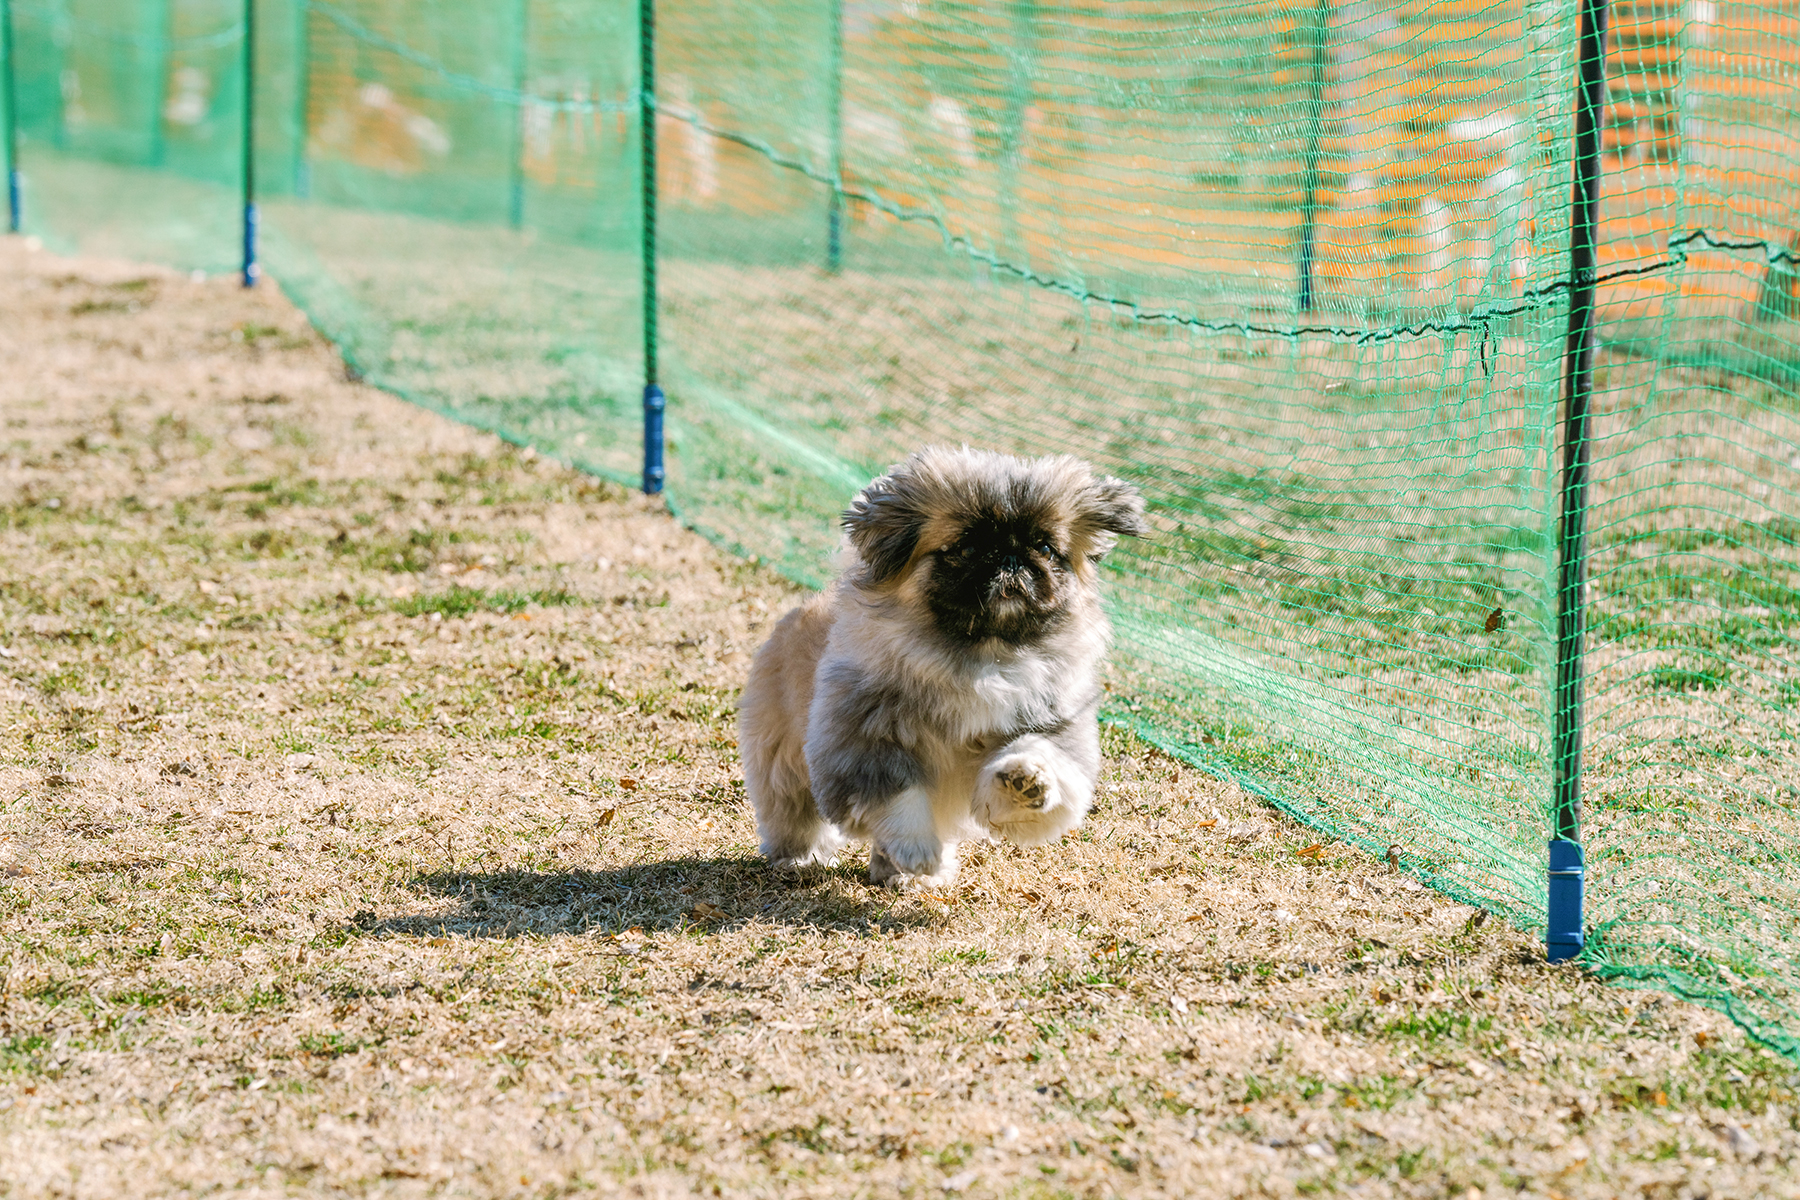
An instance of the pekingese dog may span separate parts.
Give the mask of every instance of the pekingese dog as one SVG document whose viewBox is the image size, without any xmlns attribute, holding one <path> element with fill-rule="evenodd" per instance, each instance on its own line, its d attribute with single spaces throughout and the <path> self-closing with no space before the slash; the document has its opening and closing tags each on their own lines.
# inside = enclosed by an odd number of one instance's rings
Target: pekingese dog
<svg viewBox="0 0 1800 1200">
<path fill-rule="evenodd" d="M 868 486 L 843 514 L 848 559 L 836 584 L 783 618 L 754 659 L 740 707 L 740 747 L 763 854 L 778 867 L 828 862 L 849 839 L 871 841 L 870 880 L 893 887 L 937 887 L 955 878 L 958 842 L 998 835 L 1023 846 L 1052 842 L 1080 822 L 1090 805 L 1099 767 L 1097 671 L 1111 636 L 1100 605 L 1096 565 L 1122 535 L 1145 534 L 1144 504 L 1136 489 L 1067 455 L 1028 459 L 965 447 L 923 449 Z"/>
</svg>

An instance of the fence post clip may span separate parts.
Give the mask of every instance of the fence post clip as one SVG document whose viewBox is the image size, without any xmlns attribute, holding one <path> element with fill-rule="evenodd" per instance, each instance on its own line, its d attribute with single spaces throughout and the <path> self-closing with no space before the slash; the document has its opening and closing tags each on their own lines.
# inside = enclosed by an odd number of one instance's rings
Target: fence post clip
<svg viewBox="0 0 1800 1200">
<path fill-rule="evenodd" d="M 653 495 L 662 492 L 665 477 L 664 456 L 664 414 L 666 407 L 665 395 L 659 386 L 652 384 L 645 386 L 643 397 L 644 417 L 644 464 L 642 489 L 645 494 Z"/>
<path fill-rule="evenodd" d="M 242 250 L 242 285 L 247 288 L 253 287 L 260 277 L 261 269 L 258 259 L 259 214 L 257 203 L 247 202 L 244 206 L 242 222 L 243 245 Z"/>
<path fill-rule="evenodd" d="M 1580 844 L 1570 840 L 1558 839 L 1549 841 L 1547 958 L 1551 962 L 1561 962 L 1578 956 L 1583 948 L 1584 854 Z"/>
</svg>

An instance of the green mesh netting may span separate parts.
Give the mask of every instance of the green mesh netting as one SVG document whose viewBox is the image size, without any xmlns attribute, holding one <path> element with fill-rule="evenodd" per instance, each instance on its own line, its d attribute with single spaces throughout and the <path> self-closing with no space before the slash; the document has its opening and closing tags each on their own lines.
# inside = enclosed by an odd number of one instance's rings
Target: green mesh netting
<svg viewBox="0 0 1800 1200">
<path fill-rule="evenodd" d="M 657 14 L 658 317 L 673 504 L 707 534 L 811 583 L 826 578 L 837 510 L 879 468 L 931 440 L 1075 453 L 1138 482 L 1152 499 L 1156 534 L 1112 559 L 1116 718 L 1329 831 L 1528 926 L 1544 923 L 1561 389 L 1568 302 L 1577 9 L 1572 0 L 1250 3 L 664 0 Z M 1799 9 L 1719 0 L 1616 2 L 1609 53 L 1593 428 L 1585 781 L 1591 966 L 1724 1008 L 1766 1043 L 1800 1057 L 1800 864 L 1800 332 Z M 371 381 L 621 481 L 639 469 L 643 318 L 638 8 L 615 0 L 256 0 L 254 137 L 268 267 Z M 12 0 L 27 228 L 55 244 L 224 271 L 237 264 L 245 38 L 242 0 Z"/>
</svg>

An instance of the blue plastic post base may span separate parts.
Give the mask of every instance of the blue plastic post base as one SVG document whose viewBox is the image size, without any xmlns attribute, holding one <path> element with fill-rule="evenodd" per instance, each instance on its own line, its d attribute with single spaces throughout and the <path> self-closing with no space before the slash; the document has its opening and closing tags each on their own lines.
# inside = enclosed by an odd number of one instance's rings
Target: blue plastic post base
<svg viewBox="0 0 1800 1200">
<path fill-rule="evenodd" d="M 20 172 L 16 169 L 11 169 L 8 174 L 9 231 L 15 234 L 21 232 L 22 222 L 22 182 Z"/>
<path fill-rule="evenodd" d="M 257 246 L 258 214 L 256 205 L 252 203 L 245 206 L 243 220 L 243 269 L 242 274 L 243 286 L 247 288 L 253 287 L 260 275 L 260 267 L 257 261 Z"/>
<path fill-rule="evenodd" d="M 1551 963 L 1576 958 L 1583 950 L 1584 857 L 1582 848 L 1576 841 L 1552 840 L 1549 844 L 1547 958 Z"/>
<path fill-rule="evenodd" d="M 660 493 L 663 489 L 665 475 L 664 462 L 664 414 L 666 407 L 666 399 L 661 388 L 653 384 L 644 389 L 644 463 L 642 491 L 650 496 Z"/>
</svg>

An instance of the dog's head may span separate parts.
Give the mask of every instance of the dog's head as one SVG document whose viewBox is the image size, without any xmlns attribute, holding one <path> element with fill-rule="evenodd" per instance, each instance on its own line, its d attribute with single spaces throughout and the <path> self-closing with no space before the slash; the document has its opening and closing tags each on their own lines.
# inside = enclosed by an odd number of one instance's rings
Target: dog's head
<svg viewBox="0 0 1800 1200">
<path fill-rule="evenodd" d="M 1134 487 L 1116 478 L 1098 476 L 1084 463 L 1067 455 L 1027 459 L 989 451 L 932 447 L 920 451 L 868 486 L 853 502 L 843 520 L 859 564 L 849 582 L 861 589 L 888 591 L 946 638 L 965 644 L 997 639 L 1017 646 L 1056 633 L 1095 591 L 1095 565 L 1121 536 L 1147 533 L 1142 498 Z"/>
</svg>

